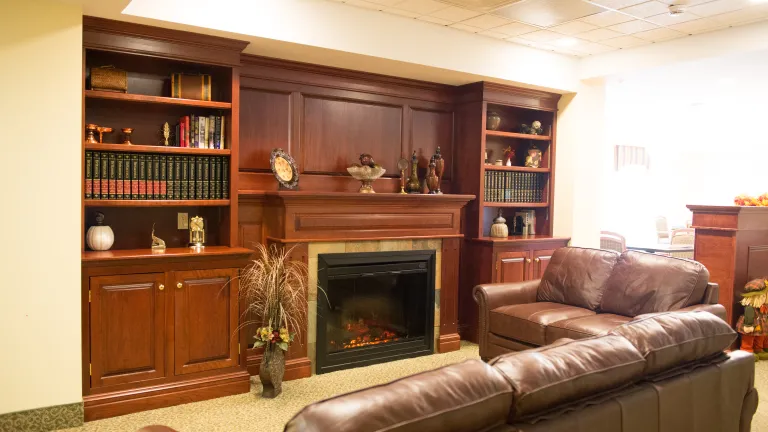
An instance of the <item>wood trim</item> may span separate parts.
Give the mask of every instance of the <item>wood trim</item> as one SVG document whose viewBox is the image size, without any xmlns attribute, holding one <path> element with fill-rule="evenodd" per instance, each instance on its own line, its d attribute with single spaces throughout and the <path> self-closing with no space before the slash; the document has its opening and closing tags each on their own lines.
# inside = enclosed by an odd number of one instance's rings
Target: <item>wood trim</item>
<svg viewBox="0 0 768 432">
<path fill-rule="evenodd" d="M 138 153 L 180 154 L 193 155 L 203 155 L 228 156 L 232 153 L 230 149 L 203 149 L 184 147 L 168 147 L 156 145 L 132 145 L 116 144 L 94 143 L 85 143 L 85 150 L 117 152 Z"/>
<path fill-rule="evenodd" d="M 445 353 L 454 351 L 458 351 L 460 348 L 460 341 L 461 339 L 458 333 L 454 333 L 446 335 L 440 335 L 438 342 L 438 346 L 437 353 Z"/>
<path fill-rule="evenodd" d="M 88 16 L 83 16 L 83 44 L 85 48 L 106 50 L 134 54 L 144 55 L 210 64 L 228 66 L 236 66 L 240 64 L 240 54 L 250 42 L 226 38 L 145 25 Z"/>
<path fill-rule="evenodd" d="M 218 259 L 247 259 L 253 252 L 252 250 L 240 247 L 210 246 L 199 250 L 191 248 L 169 248 L 162 252 L 154 252 L 150 249 L 120 250 L 98 251 L 84 251 L 81 255 L 82 265 L 85 267 L 97 265 L 101 263 L 113 266 L 115 265 L 128 264 L 134 265 L 148 262 L 149 261 L 156 262 L 175 261 L 181 259 L 201 259 L 205 260 Z"/>
<path fill-rule="evenodd" d="M 207 101 L 201 100 L 177 98 L 161 96 L 153 96 L 140 94 L 120 93 L 97 90 L 85 90 L 85 97 L 88 98 L 110 100 L 138 103 L 158 104 L 163 105 L 192 107 L 218 109 L 223 110 L 228 110 L 232 108 L 233 104 L 229 102 Z"/>
<path fill-rule="evenodd" d="M 309 358 L 305 356 L 286 360 L 285 369 L 284 381 L 287 381 L 311 377 L 311 369 L 311 362 Z M 253 376 L 258 376 L 263 355 L 259 353 L 260 354 L 250 355 L 248 357 L 248 373 Z"/>
</svg>

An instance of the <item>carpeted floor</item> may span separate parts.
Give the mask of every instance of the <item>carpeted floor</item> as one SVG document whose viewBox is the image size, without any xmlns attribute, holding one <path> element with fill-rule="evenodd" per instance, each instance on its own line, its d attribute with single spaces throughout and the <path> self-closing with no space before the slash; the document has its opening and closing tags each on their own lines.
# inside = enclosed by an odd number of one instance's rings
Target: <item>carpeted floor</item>
<svg viewBox="0 0 768 432">
<path fill-rule="evenodd" d="M 306 379 L 285 382 L 283 386 L 283 394 L 274 400 L 263 399 L 259 396 L 261 389 L 258 379 L 252 380 L 251 393 L 132 414 L 88 423 L 81 427 L 62 430 L 70 432 L 133 432 L 143 426 L 154 424 L 163 424 L 182 432 L 240 432 L 279 432 L 290 418 L 303 407 L 315 401 L 362 388 L 391 381 L 398 378 L 472 358 L 478 358 L 477 346 L 463 341 L 460 351 L 399 361 L 321 375 L 316 375 Z M 768 398 L 768 361 L 757 363 L 756 372 L 756 386 L 763 397 Z M 760 406 L 753 422 L 753 432 L 768 432 L 768 402 Z"/>
</svg>

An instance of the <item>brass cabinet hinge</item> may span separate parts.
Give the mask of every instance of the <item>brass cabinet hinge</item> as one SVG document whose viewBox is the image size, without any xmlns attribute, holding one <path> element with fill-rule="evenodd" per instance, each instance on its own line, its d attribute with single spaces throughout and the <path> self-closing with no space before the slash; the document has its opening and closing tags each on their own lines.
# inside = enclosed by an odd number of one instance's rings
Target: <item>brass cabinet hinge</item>
<svg viewBox="0 0 768 432">
<path fill-rule="evenodd" d="M 89 363 L 89 376 L 92 376 L 92 363 Z"/>
<path fill-rule="evenodd" d="M 238 355 L 242 354 L 241 353 L 241 345 L 242 344 L 238 343 Z"/>
<path fill-rule="evenodd" d="M 91 303 L 91 291 L 89 288 L 88 299 L 89 303 Z"/>
</svg>

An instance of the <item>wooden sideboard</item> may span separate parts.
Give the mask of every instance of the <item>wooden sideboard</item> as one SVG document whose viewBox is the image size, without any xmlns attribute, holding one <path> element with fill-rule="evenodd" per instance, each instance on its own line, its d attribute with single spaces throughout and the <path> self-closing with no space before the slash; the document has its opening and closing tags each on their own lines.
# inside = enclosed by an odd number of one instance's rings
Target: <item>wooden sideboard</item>
<svg viewBox="0 0 768 432">
<path fill-rule="evenodd" d="M 734 326 L 743 309 L 739 303 L 744 285 L 751 279 L 768 276 L 768 208 L 760 207 L 688 205 L 693 214 L 692 225 L 695 231 L 694 259 L 706 266 L 710 273 L 710 280 L 719 284 L 720 288 L 719 302 L 725 307 L 728 322 Z"/>
</svg>

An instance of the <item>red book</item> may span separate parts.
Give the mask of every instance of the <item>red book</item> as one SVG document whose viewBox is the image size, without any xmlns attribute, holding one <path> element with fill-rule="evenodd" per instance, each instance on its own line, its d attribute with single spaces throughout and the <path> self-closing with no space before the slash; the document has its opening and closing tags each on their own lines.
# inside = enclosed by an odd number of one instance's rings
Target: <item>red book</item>
<svg viewBox="0 0 768 432">
<path fill-rule="evenodd" d="M 185 132 L 184 137 L 185 135 L 185 147 L 190 147 L 189 142 L 190 144 L 190 119 L 189 115 L 184 117 Z"/>
<path fill-rule="evenodd" d="M 183 116 L 180 120 L 179 125 L 179 147 L 186 147 L 185 142 L 185 124 Z"/>
</svg>

